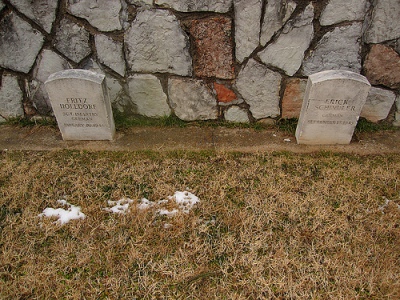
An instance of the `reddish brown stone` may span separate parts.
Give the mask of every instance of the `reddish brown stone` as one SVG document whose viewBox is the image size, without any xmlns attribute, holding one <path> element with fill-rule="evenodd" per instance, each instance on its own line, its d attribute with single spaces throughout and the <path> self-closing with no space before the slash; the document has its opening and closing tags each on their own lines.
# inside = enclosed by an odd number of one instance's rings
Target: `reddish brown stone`
<svg viewBox="0 0 400 300">
<path fill-rule="evenodd" d="M 364 66 L 366 76 L 372 85 L 383 85 L 393 89 L 397 89 L 400 88 L 400 57 L 395 50 L 387 46 L 378 44 L 372 46 L 370 51 L 366 59 Z"/>
<path fill-rule="evenodd" d="M 232 101 L 237 99 L 237 97 L 235 93 L 230 89 L 226 87 L 226 86 L 222 84 L 214 83 L 214 89 L 216 89 L 218 102 L 221 102 L 228 103 Z"/>
<path fill-rule="evenodd" d="M 190 32 L 194 39 L 194 46 L 195 52 L 193 60 L 195 75 L 199 77 L 214 77 L 224 79 L 233 79 L 235 76 L 234 69 L 232 31 L 232 22 L 230 18 L 224 17 L 208 17 L 208 18 L 193 20 L 186 22 Z"/>
<path fill-rule="evenodd" d="M 296 78 L 292 78 L 287 82 L 285 91 L 283 96 L 282 103 L 282 118 L 288 119 L 293 118 L 299 118 L 303 100 L 304 95 L 307 82 L 307 80 L 303 79 Z"/>
</svg>

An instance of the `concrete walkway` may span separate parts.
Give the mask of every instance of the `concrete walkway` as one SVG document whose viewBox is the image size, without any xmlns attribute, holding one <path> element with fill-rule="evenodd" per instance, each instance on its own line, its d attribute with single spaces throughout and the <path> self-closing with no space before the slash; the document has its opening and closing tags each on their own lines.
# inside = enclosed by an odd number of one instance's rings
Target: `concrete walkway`
<svg viewBox="0 0 400 300">
<path fill-rule="evenodd" d="M 2 125 L 0 129 L 0 150 L 46 150 L 44 151 L 67 149 L 98 151 L 104 150 L 109 151 L 127 151 L 150 150 L 156 151 L 187 150 L 198 151 L 202 150 L 225 151 L 258 152 L 287 151 L 298 153 L 308 153 L 318 151 L 327 151 L 366 154 L 400 153 L 400 130 L 394 131 L 384 131 L 373 133 L 355 134 L 350 145 L 313 146 L 305 145 L 297 145 L 294 136 L 281 131 L 271 130 L 237 129 L 198 127 L 174 128 L 139 127 L 118 131 L 115 141 L 63 141 L 59 129 L 49 126 L 20 127 L 16 126 Z"/>
</svg>

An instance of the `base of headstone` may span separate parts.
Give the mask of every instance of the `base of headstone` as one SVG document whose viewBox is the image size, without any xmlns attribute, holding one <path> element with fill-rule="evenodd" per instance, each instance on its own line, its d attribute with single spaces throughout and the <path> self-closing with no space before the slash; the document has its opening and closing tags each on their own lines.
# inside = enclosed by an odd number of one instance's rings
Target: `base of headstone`
<svg viewBox="0 0 400 300">
<path fill-rule="evenodd" d="M 331 70 L 320 72 L 309 76 L 301 111 L 296 131 L 296 139 L 298 144 L 323 144 L 327 145 L 334 144 L 349 144 L 351 140 L 363 106 L 365 103 L 371 86 L 367 79 L 363 76 L 353 72 L 341 70 Z"/>
<path fill-rule="evenodd" d="M 54 113 L 61 133 L 64 140 L 113 140 L 115 135 L 115 126 L 110 101 L 106 87 L 105 76 L 88 70 L 66 70 L 51 74 L 45 84 Z"/>
</svg>

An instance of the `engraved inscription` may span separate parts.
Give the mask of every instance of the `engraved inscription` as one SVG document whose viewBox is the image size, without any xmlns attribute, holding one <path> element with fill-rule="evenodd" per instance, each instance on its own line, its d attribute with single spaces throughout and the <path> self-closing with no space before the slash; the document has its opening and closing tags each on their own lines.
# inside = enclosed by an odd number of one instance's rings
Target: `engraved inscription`
<svg viewBox="0 0 400 300">
<path fill-rule="evenodd" d="M 89 122 L 94 121 L 94 118 L 98 117 L 98 113 L 94 112 L 88 112 L 88 110 L 96 110 L 96 105 L 89 103 L 87 98 L 66 98 L 65 103 L 60 103 L 60 108 L 64 110 L 69 110 L 62 112 L 62 116 L 69 118 L 71 121 L 80 122 Z M 74 127 L 81 128 L 85 127 L 98 128 L 105 126 L 102 124 L 96 124 L 88 123 L 84 124 L 78 123 L 72 123 L 64 123 L 64 127 Z"/>
</svg>

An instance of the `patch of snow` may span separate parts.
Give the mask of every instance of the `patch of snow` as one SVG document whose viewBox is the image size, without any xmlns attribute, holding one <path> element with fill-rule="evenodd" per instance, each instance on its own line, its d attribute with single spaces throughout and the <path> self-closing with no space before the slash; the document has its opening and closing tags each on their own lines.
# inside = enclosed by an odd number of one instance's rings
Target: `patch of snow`
<svg viewBox="0 0 400 300">
<path fill-rule="evenodd" d="M 164 200 L 166 199 L 157 201 L 157 204 L 160 205 L 169 203 L 169 200 Z"/>
<path fill-rule="evenodd" d="M 108 200 L 108 205 L 113 207 L 105 208 L 103 208 L 103 210 L 114 213 L 124 214 L 129 211 L 129 205 L 134 202 L 134 200 L 127 198 L 122 198 L 122 199 L 115 201 Z"/>
<path fill-rule="evenodd" d="M 172 227 L 173 225 L 169 223 L 166 223 L 163 225 L 164 229 L 168 229 Z"/>
<path fill-rule="evenodd" d="M 383 215 L 384 213 L 384 211 L 392 201 L 385 197 L 382 198 L 385 200 L 385 203 L 378 208 L 382 213 Z M 398 204 L 394 204 L 398 206 L 397 207 L 400 211 L 400 205 Z"/>
<path fill-rule="evenodd" d="M 284 142 L 290 142 L 292 141 L 288 138 L 284 139 Z"/>
<path fill-rule="evenodd" d="M 164 215 L 168 217 L 172 217 L 176 215 L 179 211 L 180 210 L 175 209 L 171 210 L 164 209 L 161 209 L 157 210 L 157 212 L 159 215 Z"/>
<path fill-rule="evenodd" d="M 167 197 L 171 200 L 175 200 L 179 207 L 183 212 L 188 213 L 192 209 L 194 205 L 200 201 L 198 197 L 191 193 L 186 191 L 182 192 L 177 191 L 173 196 Z"/>
<path fill-rule="evenodd" d="M 71 220 L 79 219 L 83 219 L 87 216 L 81 212 L 81 208 L 77 206 L 75 206 L 69 203 L 65 200 L 58 200 L 57 202 L 62 205 L 67 206 L 68 206 L 68 209 L 58 208 L 57 209 L 51 208 L 45 208 L 42 213 L 37 216 L 42 217 L 57 217 L 58 219 L 56 222 L 60 223 L 62 225 L 67 223 Z"/>
<path fill-rule="evenodd" d="M 141 199 L 139 204 L 137 204 L 137 208 L 141 210 L 145 210 L 150 208 L 155 205 L 155 203 L 145 198 L 143 198 Z"/>
<path fill-rule="evenodd" d="M 160 205 L 169 203 L 169 201 L 175 201 L 179 208 L 179 209 L 180 210 L 174 209 L 170 211 L 165 209 L 160 209 L 156 211 L 160 215 L 165 215 L 169 217 L 173 216 L 179 212 L 179 210 L 183 212 L 188 214 L 193 207 L 193 206 L 200 201 L 198 197 L 191 193 L 186 191 L 182 192 L 178 191 L 177 190 L 173 196 L 169 196 L 168 195 L 167 200 L 161 200 L 157 202 Z"/>
<path fill-rule="evenodd" d="M 157 209 L 156 213 L 163 216 L 172 217 L 181 211 L 187 213 L 200 201 L 198 197 L 191 193 L 186 191 L 182 192 L 178 191 L 172 196 L 168 196 L 167 199 L 160 200 L 156 202 L 151 201 L 143 197 L 139 202 L 136 207 L 140 210 L 144 210 L 149 209 L 156 206 L 161 207 L 168 204 L 173 201 L 177 204 L 179 209 L 174 209 L 170 210 L 162 208 Z M 104 208 L 104 210 L 114 213 L 124 213 L 129 211 L 129 205 L 135 201 L 128 198 L 123 198 L 117 201 L 108 201 L 108 206 L 115 205 L 110 208 Z"/>
</svg>

